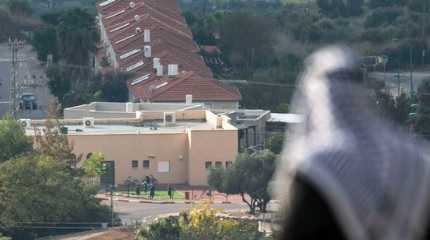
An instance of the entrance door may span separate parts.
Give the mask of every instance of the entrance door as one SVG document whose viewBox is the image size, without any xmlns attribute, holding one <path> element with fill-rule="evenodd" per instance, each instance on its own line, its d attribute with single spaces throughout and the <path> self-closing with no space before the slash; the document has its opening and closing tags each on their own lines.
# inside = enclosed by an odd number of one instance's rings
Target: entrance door
<svg viewBox="0 0 430 240">
<path fill-rule="evenodd" d="M 104 161 L 103 163 L 105 168 L 105 172 L 104 174 L 100 176 L 100 183 L 102 187 L 108 187 L 114 185 L 115 185 L 115 162 L 113 161 Z"/>
</svg>

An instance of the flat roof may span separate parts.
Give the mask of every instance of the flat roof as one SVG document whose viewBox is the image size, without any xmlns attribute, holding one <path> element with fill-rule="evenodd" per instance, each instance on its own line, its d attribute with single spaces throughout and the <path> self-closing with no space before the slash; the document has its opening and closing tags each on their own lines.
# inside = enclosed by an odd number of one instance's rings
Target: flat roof
<svg viewBox="0 0 430 240">
<path fill-rule="evenodd" d="M 271 118 L 267 121 L 269 122 L 273 122 L 292 123 L 302 123 L 304 119 L 303 115 L 298 114 L 294 114 L 288 113 L 289 114 L 279 113 L 271 113 Z"/>
<path fill-rule="evenodd" d="M 181 122 L 176 124 L 165 126 L 161 123 L 157 123 L 151 126 L 151 124 L 146 124 L 142 126 L 138 126 L 122 124 L 123 125 L 117 124 L 112 125 L 102 124 L 97 124 L 93 127 L 85 127 L 82 125 L 63 125 L 68 128 L 68 135 L 102 135 L 125 134 L 141 134 L 180 133 L 184 133 L 187 129 L 196 130 L 208 130 L 213 129 L 212 125 L 206 122 Z M 26 135 L 34 135 L 34 129 L 26 129 Z M 39 126 L 38 129 L 44 128 L 43 126 Z"/>
</svg>

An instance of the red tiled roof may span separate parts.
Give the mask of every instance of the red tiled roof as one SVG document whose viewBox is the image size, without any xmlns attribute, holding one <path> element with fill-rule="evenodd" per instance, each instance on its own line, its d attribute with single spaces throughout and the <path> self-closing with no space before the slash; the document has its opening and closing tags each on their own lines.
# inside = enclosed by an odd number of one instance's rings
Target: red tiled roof
<svg viewBox="0 0 430 240">
<path fill-rule="evenodd" d="M 161 78 L 151 78 L 131 89 L 134 96 L 141 96 L 140 100 L 150 100 L 155 102 L 172 101 L 184 101 L 187 94 L 193 95 L 193 99 L 197 101 L 239 101 L 241 98 L 239 91 L 235 88 L 222 83 L 216 80 L 208 78 L 203 78 L 193 72 L 183 72 L 175 77 L 170 77 L 166 76 Z"/>
<path fill-rule="evenodd" d="M 116 57 L 120 70 L 124 71 L 131 66 L 143 62 L 143 64 L 130 71 L 134 76 L 129 82 L 130 91 L 133 96 L 142 100 L 163 101 L 185 101 L 185 95 L 192 94 L 194 99 L 210 101 L 239 101 L 241 97 L 237 89 L 223 84 L 213 79 L 212 73 L 199 53 L 199 47 L 194 43 L 192 34 L 183 17 L 177 5 L 176 0 L 105 0 L 97 2 L 97 8 L 99 16 Z M 151 46 L 152 57 L 160 58 L 160 62 L 166 71 L 169 64 L 178 64 L 180 74 L 175 77 L 155 77 L 152 58 L 145 58 L 143 48 L 146 44 Z M 144 43 L 144 32 L 147 29 L 151 31 L 151 43 Z M 130 84 L 137 79 L 141 79 L 151 73 L 149 78 L 137 83 Z M 125 53 L 133 53 L 128 56 L 124 58 Z M 97 58 L 101 57 L 104 54 L 98 53 Z"/>
</svg>

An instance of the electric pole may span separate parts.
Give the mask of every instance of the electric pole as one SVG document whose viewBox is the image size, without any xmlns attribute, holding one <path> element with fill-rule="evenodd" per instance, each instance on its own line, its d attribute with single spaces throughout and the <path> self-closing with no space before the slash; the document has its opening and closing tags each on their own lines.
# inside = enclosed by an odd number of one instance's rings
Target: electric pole
<svg viewBox="0 0 430 240">
<path fill-rule="evenodd" d="M 11 69 L 10 84 L 9 105 L 10 114 L 11 114 L 13 118 L 16 118 L 17 104 L 17 79 L 19 66 L 18 55 L 19 50 L 23 47 L 24 42 L 15 38 L 14 39 L 10 38 L 8 43 L 11 53 L 11 65 L 12 63 Z"/>
</svg>

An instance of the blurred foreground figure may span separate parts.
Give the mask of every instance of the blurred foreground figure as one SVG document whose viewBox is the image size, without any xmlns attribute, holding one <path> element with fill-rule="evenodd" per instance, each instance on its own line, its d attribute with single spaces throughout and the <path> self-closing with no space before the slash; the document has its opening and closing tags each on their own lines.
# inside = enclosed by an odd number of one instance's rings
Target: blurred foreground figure
<svg viewBox="0 0 430 240">
<path fill-rule="evenodd" d="M 346 49 L 331 47 L 318 52 L 307 61 L 307 68 L 301 79 L 300 88 L 293 101 L 293 111 L 304 115 L 304 123 L 290 130 L 288 140 L 275 181 L 275 192 L 282 201 L 286 218 L 283 227 L 282 239 L 289 240 L 325 240 L 413 240 L 428 239 L 428 230 L 430 190 L 430 161 L 424 144 L 372 114 L 367 103 L 367 92 L 360 86 L 361 78 L 355 62 L 356 58 L 352 52 Z"/>
</svg>

